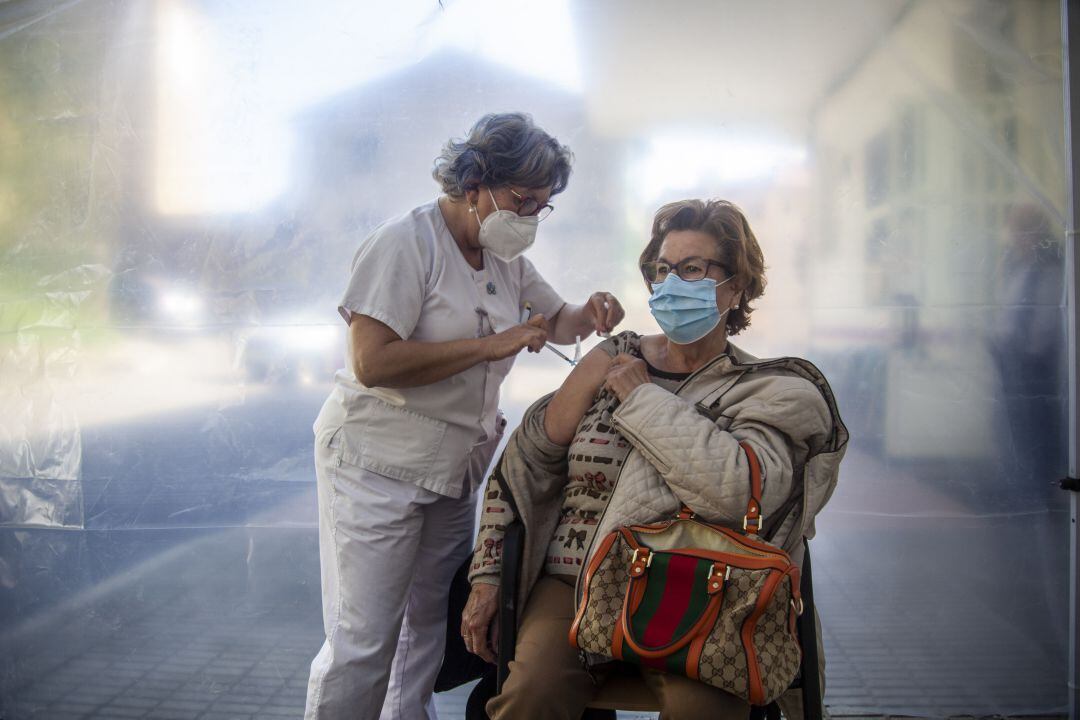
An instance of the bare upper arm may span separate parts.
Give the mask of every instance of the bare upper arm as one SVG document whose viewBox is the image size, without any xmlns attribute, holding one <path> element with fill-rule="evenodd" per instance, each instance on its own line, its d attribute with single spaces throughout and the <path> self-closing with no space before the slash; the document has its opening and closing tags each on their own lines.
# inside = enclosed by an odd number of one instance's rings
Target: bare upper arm
<svg viewBox="0 0 1080 720">
<path fill-rule="evenodd" d="M 613 358 L 601 348 L 594 348 L 581 360 L 556 392 L 545 413 L 544 427 L 550 439 L 559 444 L 568 444 L 583 416 L 591 405 L 605 378 Z"/>
<path fill-rule="evenodd" d="M 364 379 L 380 351 L 388 344 L 402 339 L 396 332 L 387 325 L 369 316 L 354 313 L 350 316 L 348 336 L 354 365 L 353 370 L 360 382 L 365 384 Z"/>
<path fill-rule="evenodd" d="M 582 392 L 587 393 L 591 399 L 602 384 L 613 359 L 609 354 L 599 347 L 595 347 L 586 354 L 578 363 L 564 381 L 557 394 L 565 392 L 572 394 Z"/>
<path fill-rule="evenodd" d="M 572 317 L 580 306 L 564 302 L 556 312 L 548 318 L 549 332 L 548 341 L 559 345 L 567 345 L 575 342 L 576 337 L 572 327 L 574 323 Z"/>
</svg>

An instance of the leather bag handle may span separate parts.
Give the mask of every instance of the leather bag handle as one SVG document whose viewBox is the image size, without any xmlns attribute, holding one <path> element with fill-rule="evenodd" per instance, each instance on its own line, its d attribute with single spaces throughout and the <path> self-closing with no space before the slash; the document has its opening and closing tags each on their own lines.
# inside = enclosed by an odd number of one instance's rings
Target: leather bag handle
<svg viewBox="0 0 1080 720">
<path fill-rule="evenodd" d="M 751 535 L 757 535 L 762 527 L 764 518 L 761 512 L 762 485 L 761 466 L 756 453 L 748 443 L 744 441 L 739 444 L 746 455 L 750 471 L 751 493 L 743 523 L 743 530 Z"/>
</svg>

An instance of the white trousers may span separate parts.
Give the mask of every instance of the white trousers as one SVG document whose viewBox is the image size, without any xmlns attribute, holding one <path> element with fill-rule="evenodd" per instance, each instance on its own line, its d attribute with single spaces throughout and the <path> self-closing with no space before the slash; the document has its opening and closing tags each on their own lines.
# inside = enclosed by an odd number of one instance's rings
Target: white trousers
<svg viewBox="0 0 1080 720">
<path fill-rule="evenodd" d="M 449 585 L 457 569 L 471 551 L 476 495 L 455 499 L 342 462 L 336 441 L 325 447 L 317 441 L 315 451 L 318 491 L 320 556 L 325 643 L 311 664 L 305 720 L 435 720 L 437 716 L 432 698 L 434 684 L 443 658 Z"/>
</svg>

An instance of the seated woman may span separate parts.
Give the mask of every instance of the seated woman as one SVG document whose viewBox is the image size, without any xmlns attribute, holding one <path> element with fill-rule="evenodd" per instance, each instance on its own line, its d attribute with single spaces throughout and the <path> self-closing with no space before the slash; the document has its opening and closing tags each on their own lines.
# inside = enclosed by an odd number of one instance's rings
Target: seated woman
<svg viewBox="0 0 1080 720">
<path fill-rule="evenodd" d="M 762 463 L 764 534 L 801 563 L 801 538 L 813 535 L 813 517 L 831 494 L 848 437 L 826 381 L 812 364 L 797 358 L 760 361 L 727 341 L 749 324 L 750 303 L 762 294 L 765 283 L 763 255 L 743 213 L 730 202 L 689 200 L 667 204 L 656 213 L 651 238 L 640 259 L 652 312 L 665 334 L 642 336 L 627 331 L 595 347 L 569 375 L 559 390 L 530 407 L 490 480 L 470 575 L 472 590 L 461 624 L 467 648 L 492 663 L 502 536 L 507 520 L 515 512 L 525 525 L 526 546 L 520 572 L 518 607 L 522 607 L 515 658 L 501 693 L 486 705 L 490 718 L 579 718 L 610 665 L 590 665 L 567 640 L 575 611 L 575 586 L 594 549 L 594 541 L 621 525 L 649 523 L 671 518 L 684 504 L 707 521 L 741 528 L 750 490 L 748 462 L 738 443 L 749 442 Z M 662 718 L 747 717 L 746 702 L 715 687 L 683 677 L 643 668 L 642 675 L 662 704 Z"/>
</svg>

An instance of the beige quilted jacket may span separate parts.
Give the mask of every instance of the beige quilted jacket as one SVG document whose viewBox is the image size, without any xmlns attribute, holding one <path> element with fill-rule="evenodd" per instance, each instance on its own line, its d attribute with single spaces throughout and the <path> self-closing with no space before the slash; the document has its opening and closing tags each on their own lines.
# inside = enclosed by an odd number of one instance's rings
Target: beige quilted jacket
<svg viewBox="0 0 1080 720">
<path fill-rule="evenodd" d="M 708 521 L 741 528 L 750 490 L 748 464 L 739 442 L 750 442 L 761 461 L 764 475 L 763 499 L 764 534 L 801 563 L 803 537 L 814 536 L 814 517 L 833 493 L 848 437 L 826 379 L 809 361 L 793 357 L 760 361 L 730 344 L 728 353 L 715 358 L 689 377 L 674 394 L 652 384 L 636 387 L 612 415 L 613 422 L 633 446 L 593 538 L 601 538 L 620 525 L 650 523 L 670 518 L 684 504 Z M 558 521 L 566 475 L 566 447 L 550 442 L 543 429 L 543 417 L 550 395 L 532 404 L 510 439 L 489 481 L 501 483 L 525 529 L 525 548 L 517 597 L 519 609 L 542 571 L 545 551 Z"/>
</svg>

